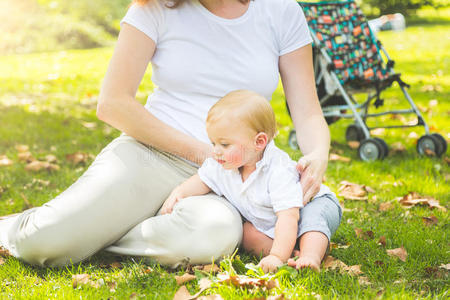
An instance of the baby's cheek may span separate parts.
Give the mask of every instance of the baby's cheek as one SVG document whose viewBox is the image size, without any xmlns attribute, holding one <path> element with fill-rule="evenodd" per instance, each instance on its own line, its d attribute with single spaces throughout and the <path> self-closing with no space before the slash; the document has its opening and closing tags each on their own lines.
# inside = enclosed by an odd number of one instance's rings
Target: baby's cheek
<svg viewBox="0 0 450 300">
<path fill-rule="evenodd" d="M 234 162 L 232 163 L 240 162 L 242 160 L 242 156 L 241 151 L 235 150 L 230 153 L 230 161 Z"/>
</svg>

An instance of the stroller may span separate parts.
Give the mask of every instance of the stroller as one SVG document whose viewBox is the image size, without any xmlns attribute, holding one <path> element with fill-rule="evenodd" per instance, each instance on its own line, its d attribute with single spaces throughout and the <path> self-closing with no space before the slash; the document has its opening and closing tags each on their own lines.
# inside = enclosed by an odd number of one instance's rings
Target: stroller
<svg viewBox="0 0 450 300">
<path fill-rule="evenodd" d="M 313 40 L 313 52 L 314 68 L 317 92 L 324 116 L 328 124 L 334 123 L 341 118 L 354 118 L 354 123 L 346 128 L 346 141 L 359 141 L 358 156 L 364 161 L 371 161 L 385 158 L 388 153 L 388 146 L 384 140 L 370 135 L 370 130 L 377 128 L 397 128 L 423 126 L 426 132 L 417 142 L 417 152 L 421 154 L 441 156 L 447 149 L 446 140 L 440 135 L 436 133 L 430 134 L 429 129 L 417 107 L 406 90 L 410 86 L 400 79 L 400 74 L 393 71 L 394 62 L 372 32 L 364 15 L 361 10 L 354 1 L 304 3 L 299 2 L 303 9 Z M 377 109 L 384 104 L 384 100 L 380 97 L 381 92 L 391 86 L 393 82 L 397 82 L 411 108 L 387 111 L 375 113 L 369 113 L 369 108 L 372 104 Z M 418 117 L 416 124 L 369 127 L 366 122 L 369 117 L 376 117 L 387 115 L 397 118 L 401 114 L 414 114 Z M 289 144 L 291 148 L 298 149 L 295 130 L 291 130 L 289 137 Z M 358 100 L 355 94 L 360 94 Z M 380 52 L 384 52 L 384 59 Z"/>
</svg>

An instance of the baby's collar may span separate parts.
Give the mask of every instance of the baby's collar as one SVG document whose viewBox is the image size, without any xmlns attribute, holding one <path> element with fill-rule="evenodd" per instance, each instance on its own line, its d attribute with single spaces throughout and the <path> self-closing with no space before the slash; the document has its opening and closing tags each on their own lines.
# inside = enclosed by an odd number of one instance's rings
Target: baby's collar
<svg viewBox="0 0 450 300">
<path fill-rule="evenodd" d="M 271 140 L 266 146 L 263 152 L 263 155 L 261 159 L 257 162 L 256 163 L 256 169 L 261 168 L 269 164 L 270 158 L 270 154 L 272 151 L 272 149 L 276 147 L 273 140 Z"/>
</svg>

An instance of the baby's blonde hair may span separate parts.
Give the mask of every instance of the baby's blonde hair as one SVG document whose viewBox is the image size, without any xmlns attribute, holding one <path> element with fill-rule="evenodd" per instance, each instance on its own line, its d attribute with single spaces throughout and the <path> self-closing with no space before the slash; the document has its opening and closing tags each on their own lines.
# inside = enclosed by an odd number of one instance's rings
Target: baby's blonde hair
<svg viewBox="0 0 450 300">
<path fill-rule="evenodd" d="M 273 139 L 277 133 L 275 115 L 273 110 L 267 99 L 253 91 L 245 90 L 237 90 L 227 94 L 212 106 L 209 111 L 206 122 L 206 126 L 211 125 L 224 118 L 228 119 L 231 122 L 241 122 L 249 128 L 257 133 L 263 132 L 268 135 L 269 141 Z"/>
</svg>

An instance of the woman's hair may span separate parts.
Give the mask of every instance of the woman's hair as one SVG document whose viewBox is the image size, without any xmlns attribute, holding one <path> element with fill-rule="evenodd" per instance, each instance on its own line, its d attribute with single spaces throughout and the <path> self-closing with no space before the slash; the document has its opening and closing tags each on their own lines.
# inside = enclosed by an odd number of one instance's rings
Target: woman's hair
<svg viewBox="0 0 450 300">
<path fill-rule="evenodd" d="M 172 5 L 165 5 L 170 8 L 175 8 L 177 7 L 184 2 L 188 1 L 190 0 L 169 0 L 166 2 L 170 2 L 169 1 L 173 3 Z M 133 0 L 132 3 L 137 3 L 141 5 L 143 5 L 151 1 L 158 1 L 156 0 Z M 244 4 L 249 2 L 251 0 L 237 0 L 240 2 Z"/>
<path fill-rule="evenodd" d="M 209 111 L 206 122 L 207 126 L 211 125 L 224 118 L 231 123 L 236 122 L 240 122 L 245 126 L 257 133 L 264 132 L 268 135 L 269 141 L 273 139 L 277 132 L 275 116 L 274 112 L 268 100 L 255 92 L 247 90 L 237 90 L 227 94 L 212 106 Z"/>
</svg>

